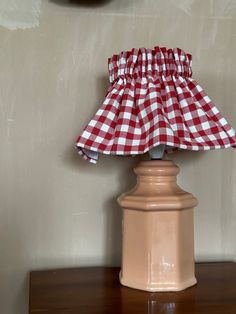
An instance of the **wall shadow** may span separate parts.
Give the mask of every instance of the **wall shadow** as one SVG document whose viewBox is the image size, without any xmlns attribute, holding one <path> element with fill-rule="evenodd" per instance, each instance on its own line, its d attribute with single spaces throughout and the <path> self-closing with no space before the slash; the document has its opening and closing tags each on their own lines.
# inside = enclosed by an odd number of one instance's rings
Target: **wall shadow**
<svg viewBox="0 0 236 314">
<path fill-rule="evenodd" d="M 111 266 L 121 266 L 122 238 L 122 218 L 123 214 L 122 209 L 117 202 L 117 198 L 123 193 L 127 192 L 133 188 L 136 184 L 136 176 L 133 171 L 133 169 L 141 160 L 140 155 L 134 158 L 130 157 L 125 157 L 124 159 L 122 171 L 119 174 L 118 178 L 115 179 L 118 180 L 118 187 L 116 195 L 110 195 L 107 199 L 104 204 L 104 210 L 106 218 L 106 231 L 104 240 L 105 244 L 105 253 L 104 251 L 105 259 L 105 264 Z M 115 166 L 115 160 L 114 163 Z"/>
</svg>

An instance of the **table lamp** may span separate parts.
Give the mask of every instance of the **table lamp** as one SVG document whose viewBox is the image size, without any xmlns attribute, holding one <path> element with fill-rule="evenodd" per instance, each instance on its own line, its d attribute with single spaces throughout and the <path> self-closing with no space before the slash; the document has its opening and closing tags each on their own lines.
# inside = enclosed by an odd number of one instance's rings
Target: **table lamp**
<svg viewBox="0 0 236 314">
<path fill-rule="evenodd" d="M 169 49 L 162 47 L 151 49 L 142 48 L 125 51 L 113 56 L 108 60 L 110 85 L 103 104 L 78 138 L 76 145 L 79 153 L 85 159 L 93 163 L 97 162 L 99 153 L 122 156 L 143 154 L 149 152 L 150 160 L 141 162 L 134 170 L 137 175 L 137 184 L 132 190 L 121 195 L 117 200 L 123 209 L 123 219 L 122 262 L 120 276 L 120 283 L 129 287 L 153 292 L 158 291 L 180 291 L 195 284 L 194 257 L 193 208 L 198 204 L 196 198 L 191 194 L 182 190 L 176 183 L 176 176 L 180 169 L 171 160 L 165 160 L 164 156 L 174 150 L 181 149 L 197 151 L 232 147 L 236 147 L 236 136 L 235 132 L 211 101 L 202 88 L 192 77 L 192 56 L 179 48 Z"/>
</svg>

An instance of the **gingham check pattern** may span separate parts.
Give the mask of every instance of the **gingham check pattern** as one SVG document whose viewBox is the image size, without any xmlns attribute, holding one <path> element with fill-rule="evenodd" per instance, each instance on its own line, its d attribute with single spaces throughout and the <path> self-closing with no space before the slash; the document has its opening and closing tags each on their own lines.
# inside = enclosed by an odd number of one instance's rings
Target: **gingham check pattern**
<svg viewBox="0 0 236 314">
<path fill-rule="evenodd" d="M 120 155 L 131 155 L 142 154 L 161 144 L 165 144 L 167 152 L 176 148 L 192 150 L 204 150 L 226 148 L 231 146 L 236 147 L 236 137 L 235 132 L 223 117 L 197 82 L 191 78 L 192 73 L 191 68 L 192 57 L 179 48 L 170 49 L 156 47 L 152 49 L 135 49 L 115 55 L 109 59 L 109 75 L 111 84 L 103 104 L 78 138 L 76 145 L 80 154 L 91 162 L 96 163 L 98 157 L 98 153 Z"/>
</svg>

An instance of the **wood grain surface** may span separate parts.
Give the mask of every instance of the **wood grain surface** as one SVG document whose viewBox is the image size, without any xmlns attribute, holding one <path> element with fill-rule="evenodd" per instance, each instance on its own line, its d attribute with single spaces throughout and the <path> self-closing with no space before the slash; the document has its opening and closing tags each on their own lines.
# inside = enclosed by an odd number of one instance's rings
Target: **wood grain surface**
<svg viewBox="0 0 236 314">
<path fill-rule="evenodd" d="M 199 314 L 236 314 L 236 263 L 201 263 L 196 265 L 196 274 L 198 281 L 197 285 L 180 292 L 166 293 L 150 293 L 132 289 L 121 286 L 119 282 L 119 268 L 108 268 L 98 267 L 41 271 L 35 271 L 30 273 L 30 290 L 29 313 L 64 314 L 105 314 L 109 313 L 136 314 L 152 314 L 157 313 L 180 314 L 190 314 L 194 313 Z"/>
</svg>

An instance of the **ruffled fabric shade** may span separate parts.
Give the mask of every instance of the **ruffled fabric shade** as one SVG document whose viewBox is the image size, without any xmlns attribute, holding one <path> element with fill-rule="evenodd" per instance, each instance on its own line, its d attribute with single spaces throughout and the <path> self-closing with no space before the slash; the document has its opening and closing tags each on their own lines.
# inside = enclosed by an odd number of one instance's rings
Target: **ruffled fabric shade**
<svg viewBox="0 0 236 314">
<path fill-rule="evenodd" d="M 80 154 L 91 162 L 96 163 L 98 159 L 98 153 L 117 155 L 131 155 L 142 154 L 161 144 L 166 145 L 166 152 L 176 149 L 204 150 L 236 147 L 236 136 L 235 132 L 211 101 L 202 88 L 192 77 L 191 62 L 193 57 L 179 48 L 169 49 L 162 47 L 156 47 L 152 49 L 133 49 L 129 51 L 122 52 L 118 55 L 114 55 L 108 60 L 109 70 L 110 86 L 103 104 L 78 138 L 76 145 Z"/>
</svg>

